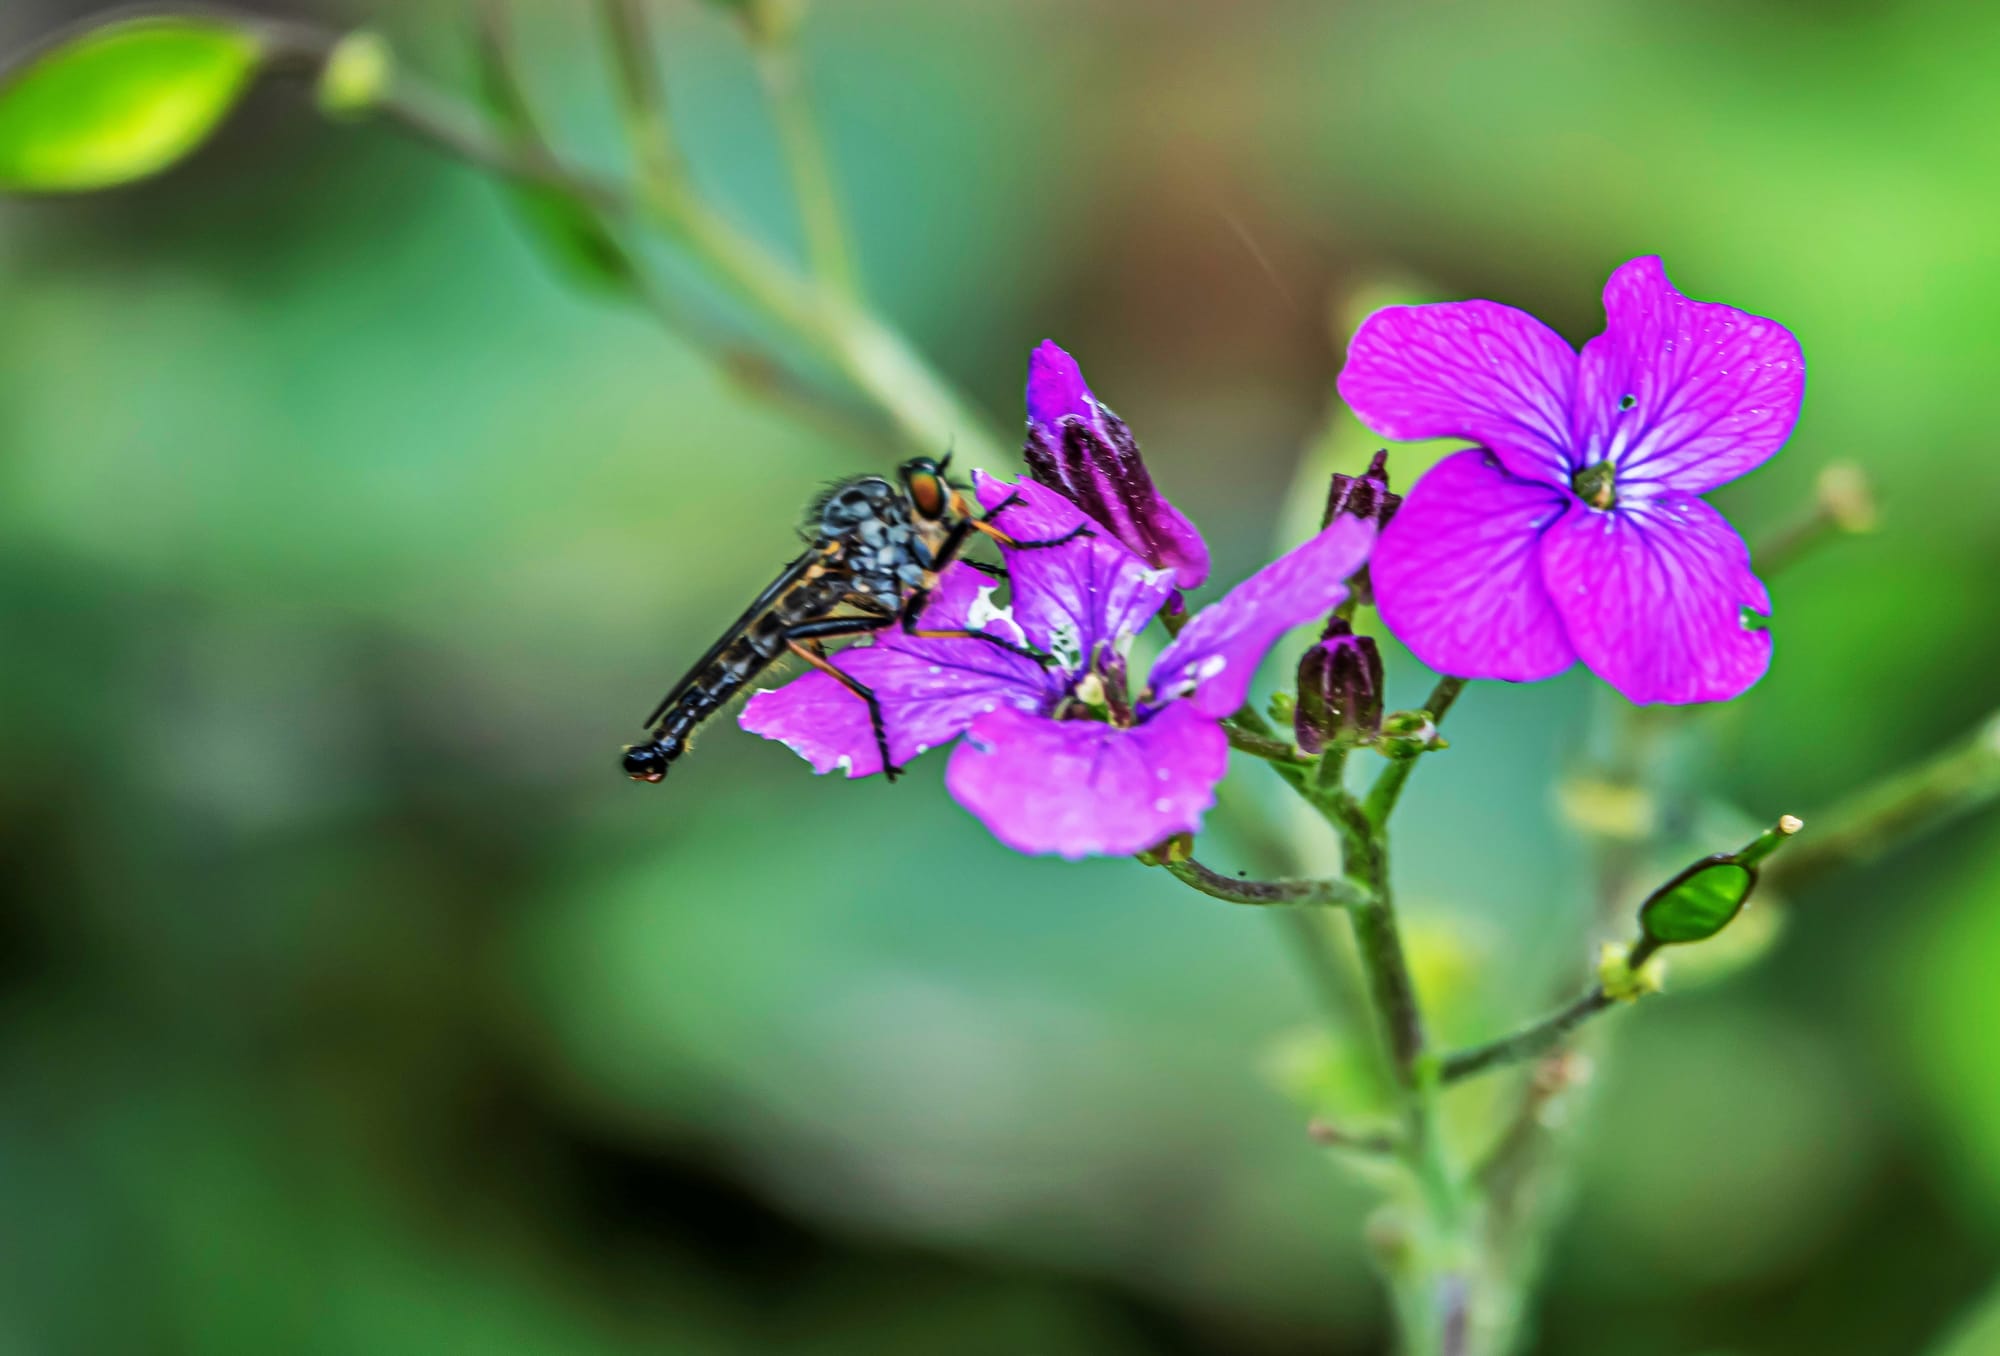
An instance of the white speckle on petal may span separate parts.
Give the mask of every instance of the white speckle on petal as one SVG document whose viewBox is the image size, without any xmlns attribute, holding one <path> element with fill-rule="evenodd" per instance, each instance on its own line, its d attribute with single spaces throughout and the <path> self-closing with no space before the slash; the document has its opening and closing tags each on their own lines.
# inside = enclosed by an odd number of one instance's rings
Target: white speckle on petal
<svg viewBox="0 0 2000 1356">
<path fill-rule="evenodd" d="M 1172 802 L 1167 798 L 1164 797 L 1154 800 L 1153 807 L 1155 811 L 1162 814 L 1170 812 L 1172 808 Z"/>
</svg>

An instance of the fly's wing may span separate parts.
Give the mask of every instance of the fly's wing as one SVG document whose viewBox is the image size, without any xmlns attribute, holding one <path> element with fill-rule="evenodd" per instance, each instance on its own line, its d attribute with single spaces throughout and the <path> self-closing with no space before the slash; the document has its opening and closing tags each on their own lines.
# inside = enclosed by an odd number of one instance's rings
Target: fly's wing
<svg viewBox="0 0 2000 1356">
<path fill-rule="evenodd" d="M 650 728 L 679 700 L 729 645 L 742 636 L 750 625 L 803 577 L 812 565 L 824 558 L 824 553 L 818 548 L 808 550 L 790 562 L 672 688 L 645 720 L 644 725 Z"/>
</svg>

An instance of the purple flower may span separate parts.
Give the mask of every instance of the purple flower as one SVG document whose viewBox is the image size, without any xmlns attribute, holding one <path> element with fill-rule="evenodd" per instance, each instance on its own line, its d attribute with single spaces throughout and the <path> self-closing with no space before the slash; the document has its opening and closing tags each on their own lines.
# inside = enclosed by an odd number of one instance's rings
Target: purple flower
<svg viewBox="0 0 2000 1356">
<path fill-rule="evenodd" d="M 1047 339 L 1031 353 L 1026 390 L 1028 433 L 1023 456 L 1034 480 L 1064 496 L 1153 567 L 1172 570 L 1177 588 L 1194 590 L 1207 579 L 1210 558 L 1204 541 L 1191 523 L 1156 490 L 1128 426 L 1090 391 L 1073 356 Z"/>
<path fill-rule="evenodd" d="M 1394 439 L 1463 438 L 1481 445 L 1445 458 L 1418 482 L 1383 537 L 1370 569 L 1383 620 L 1431 668 L 1461 676 L 1526 681 L 1553 676 L 1579 659 L 1635 703 L 1684 703 L 1734 698 L 1768 668 L 1772 641 L 1760 622 L 1771 609 L 1742 539 L 1700 496 L 1758 466 L 1784 444 L 1799 414 L 1804 376 L 1800 347 L 1785 327 L 1729 306 L 1691 301 L 1672 287 L 1658 259 L 1644 256 L 1619 267 L 1605 287 L 1606 330 L 1577 353 L 1553 331 L 1522 311 L 1485 301 L 1389 308 L 1370 316 L 1355 336 L 1338 386 L 1343 399 L 1375 431 Z"/>
<path fill-rule="evenodd" d="M 883 709 L 891 757 L 900 763 L 964 734 L 946 770 L 947 789 L 1001 840 L 1020 851 L 1076 857 L 1131 854 L 1198 827 L 1226 770 L 1228 742 L 1220 721 L 1242 707 L 1262 655 L 1289 629 L 1327 613 L 1345 597 L 1344 579 L 1363 563 L 1376 533 L 1371 524 L 1344 516 L 1318 536 L 1266 567 L 1191 619 L 1154 662 L 1147 683 L 1134 694 L 1125 667 L 1129 645 L 1174 594 L 1174 580 L 1102 533 L 1048 549 L 1005 551 L 1012 597 L 1006 611 L 992 604 L 993 588 L 963 562 L 947 568 L 924 620 L 929 626 L 977 628 L 1056 656 L 1051 666 L 972 639 L 922 640 L 892 631 L 840 653 L 838 666 L 875 691 Z M 864 705 L 825 674 L 810 671 L 780 690 L 757 692 L 740 717 L 744 729 L 784 742 L 822 773 L 838 768 L 857 778 L 881 770 Z M 1057 538 L 1086 520 L 1066 498 L 1028 480 L 1012 486 L 979 474 L 978 495 L 989 511 L 1015 493 L 1019 501 L 999 514 L 1001 526 L 1024 541 Z"/>
</svg>

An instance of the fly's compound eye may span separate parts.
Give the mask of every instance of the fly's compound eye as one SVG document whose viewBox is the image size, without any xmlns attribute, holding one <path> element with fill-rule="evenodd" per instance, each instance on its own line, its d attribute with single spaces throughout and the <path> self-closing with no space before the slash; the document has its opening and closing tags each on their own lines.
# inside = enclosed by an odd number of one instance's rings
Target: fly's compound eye
<svg viewBox="0 0 2000 1356">
<path fill-rule="evenodd" d="M 665 779 L 671 761 L 666 750 L 658 742 L 627 747 L 623 755 L 621 765 L 625 773 L 634 780 L 656 783 Z"/>
<path fill-rule="evenodd" d="M 949 489 L 940 475 L 927 471 L 920 471 L 909 475 L 907 486 L 912 504 L 919 515 L 926 519 L 935 521 L 942 518 L 945 514 L 949 498 Z"/>
</svg>

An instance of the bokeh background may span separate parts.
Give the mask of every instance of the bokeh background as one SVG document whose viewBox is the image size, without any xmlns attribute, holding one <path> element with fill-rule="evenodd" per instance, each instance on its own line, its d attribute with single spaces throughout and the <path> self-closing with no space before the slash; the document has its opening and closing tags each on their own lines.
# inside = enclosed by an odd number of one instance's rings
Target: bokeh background
<svg viewBox="0 0 2000 1356">
<path fill-rule="evenodd" d="M 1195 896 L 1128 861 L 1073 865 L 1010 856 L 943 795 L 936 757 L 895 788 L 815 778 L 783 749 L 719 726 L 664 788 L 627 784 L 613 765 L 639 714 L 787 554 L 796 509 L 825 477 L 889 465 L 898 449 L 844 443 L 746 399 L 643 316 L 573 290 L 548 270 L 491 185 L 380 128 L 326 126 L 294 89 L 272 86 L 189 166 L 133 192 L 0 207 L 0 1351 L 28 1353 L 1359 1353 L 1385 1350 L 1387 1318 L 1359 1238 L 1373 1189 L 1304 1139 L 1300 1093 L 1323 1094 L 1314 1004 L 1269 920 Z M 1364 449 L 1331 401 L 1343 330 L 1371 296 L 1496 297 L 1587 338 L 1611 267 L 1656 250 L 1686 290 L 1783 319 L 1805 343 L 1809 401 L 1791 448 L 1718 502 L 1754 538 L 1797 515 L 1829 460 L 1859 460 L 1882 488 L 1885 529 L 1807 559 L 1776 582 L 1776 668 L 1710 729 L 1702 776 L 1756 818 L 1814 809 L 1969 728 L 1996 704 L 2000 380 L 2000 8 L 1945 0 L 1442 0 L 1433 4 L 823 0 L 803 35 L 871 294 L 997 422 L 1016 428 L 1026 351 L 1047 335 L 1073 349 L 1237 578 L 1300 521 L 1299 468 Z M 1991 818 L 1966 822 L 1799 898 L 1759 959 L 1615 1019 L 1539 1315 L 1542 1353 L 2000 1352 L 2000 1152 L 2000 852 Z M 1530 689 L 1476 686 L 1406 804 L 1400 877 L 1438 1025 L 1460 1041 L 1529 1015 L 1592 941 L 1578 848 L 1550 788 L 1583 758 L 1607 699 L 1582 673 Z M 771 128 L 736 33 L 693 0 L 660 4 L 663 56 L 682 133 L 704 186 L 775 244 L 796 246 Z M 588 12 L 543 0 L 520 12 L 537 94 L 586 160 L 619 161 Z M 286 12 L 378 27 L 444 84 L 464 84 L 466 13 L 445 0 L 353 1 Z M 83 4 L 7 0 L 0 51 L 87 12 Z M 1429 677 L 1396 655 L 1393 698 L 1415 704 Z M 1240 805 L 1279 822 L 1252 766 Z"/>
</svg>

